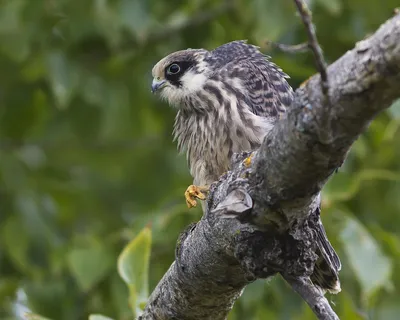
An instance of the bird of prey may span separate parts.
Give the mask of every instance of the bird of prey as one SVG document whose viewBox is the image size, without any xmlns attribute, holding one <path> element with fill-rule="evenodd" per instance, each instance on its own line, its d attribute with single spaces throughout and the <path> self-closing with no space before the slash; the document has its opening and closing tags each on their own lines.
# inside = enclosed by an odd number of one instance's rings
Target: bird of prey
<svg viewBox="0 0 400 320">
<path fill-rule="evenodd" d="M 234 153 L 254 150 L 260 145 L 266 133 L 270 130 L 292 100 L 293 92 L 286 80 L 286 76 L 277 66 L 266 59 L 256 46 L 250 45 L 243 41 L 235 41 L 221 46 L 210 52 L 203 49 L 190 49 L 172 53 L 157 63 L 152 70 L 153 78 L 152 91 L 157 92 L 173 106 L 178 109 L 174 128 L 174 135 L 180 151 L 186 151 L 190 172 L 194 179 L 193 186 L 189 187 L 186 194 L 188 206 L 196 205 L 194 198 L 203 198 L 201 191 L 205 190 L 225 172 L 229 169 L 230 158 Z"/>
<path fill-rule="evenodd" d="M 203 200 L 210 185 L 229 169 L 231 156 L 235 153 L 255 150 L 260 146 L 265 136 L 285 112 L 293 98 L 293 90 L 286 80 L 288 76 L 276 65 L 260 52 L 258 47 L 243 41 L 233 41 L 210 51 L 203 49 L 189 49 L 171 53 L 156 64 L 153 69 L 152 92 L 158 94 L 177 110 L 174 128 L 174 137 L 181 152 L 186 152 L 189 169 L 194 181 L 185 192 L 186 201 L 189 207 L 196 206 L 196 198 Z M 322 229 L 317 232 L 322 259 L 320 264 L 324 269 L 319 270 L 317 265 L 314 273 L 318 276 L 317 283 L 323 288 L 333 291 L 341 290 L 337 274 L 340 268 L 340 261 L 328 240 L 321 224 Z"/>
</svg>

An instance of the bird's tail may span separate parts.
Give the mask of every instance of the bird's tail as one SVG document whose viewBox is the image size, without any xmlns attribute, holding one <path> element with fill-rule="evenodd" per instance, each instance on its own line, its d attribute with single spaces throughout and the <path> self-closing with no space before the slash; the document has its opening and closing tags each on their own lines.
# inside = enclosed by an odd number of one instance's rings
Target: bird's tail
<svg viewBox="0 0 400 320">
<path fill-rule="evenodd" d="M 316 254 L 319 256 L 315 266 L 313 274 L 311 275 L 311 279 L 314 284 L 318 285 L 321 289 L 326 290 L 331 293 L 337 293 L 341 291 L 339 276 L 338 274 L 341 269 L 341 263 L 339 258 L 329 241 L 326 234 L 325 230 L 321 222 L 318 211 L 316 225 L 316 234 L 317 250 Z"/>
</svg>

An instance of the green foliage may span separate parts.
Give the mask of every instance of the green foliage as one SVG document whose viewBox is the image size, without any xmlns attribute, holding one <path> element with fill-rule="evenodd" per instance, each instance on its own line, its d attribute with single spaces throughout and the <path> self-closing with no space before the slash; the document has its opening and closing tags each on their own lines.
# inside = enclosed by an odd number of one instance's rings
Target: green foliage
<svg viewBox="0 0 400 320">
<path fill-rule="evenodd" d="M 99 243 L 94 245 L 90 245 L 84 248 L 73 248 L 67 255 L 67 263 L 71 274 L 72 274 L 82 291 L 86 292 L 93 288 L 97 283 L 113 269 L 114 259 L 112 252 L 106 251 L 108 250 Z"/>
<path fill-rule="evenodd" d="M 31 313 L 26 313 L 24 316 L 25 319 L 28 320 L 50 320 L 50 319 L 43 317 L 42 316 Z"/>
<path fill-rule="evenodd" d="M 102 315 L 94 314 L 89 316 L 89 320 L 113 320 L 113 319 Z"/>
<path fill-rule="evenodd" d="M 264 39 L 291 44 L 304 42 L 306 34 L 291 0 L 237 0 L 233 9 L 224 8 L 224 0 L 169 1 L 121 0 L 12 0 L 0 2 L 0 204 L 0 319 L 23 319 L 28 312 L 59 320 L 109 317 L 120 320 L 132 319 L 132 306 L 139 307 L 160 279 L 174 259 L 174 246 L 179 233 L 186 225 L 200 218 L 200 209 L 187 211 L 183 197 L 184 190 L 191 182 L 184 156 L 178 156 L 171 135 L 175 111 L 151 95 L 150 90 L 152 65 L 169 52 L 188 47 L 212 48 L 234 39 L 246 39 L 261 46 L 291 77 L 291 84 L 295 87 L 315 72 L 312 54 L 284 54 L 266 47 Z M 343 260 L 342 293 L 329 297 L 342 319 L 397 319 L 399 314 L 400 284 L 400 128 L 400 101 L 376 119 L 355 144 L 345 163 L 324 190 L 322 216 L 329 237 Z M 334 61 L 391 16 L 399 0 L 333 0 L 310 0 L 320 42 L 329 62 Z M 314 319 L 305 303 L 278 277 L 267 283 L 260 281 L 249 286 L 230 314 L 229 319 Z M 117 258 L 125 246 L 122 258 L 123 280 L 118 274 Z M 139 304 L 131 304 L 133 283 Z M 150 230 L 140 231 L 151 222 L 151 255 L 149 259 Z M 128 261 L 141 261 L 137 266 L 130 270 Z"/>
<path fill-rule="evenodd" d="M 129 301 L 134 317 L 144 309 L 148 296 L 148 278 L 149 262 L 151 246 L 151 230 L 146 226 L 124 249 L 118 259 L 118 270 L 119 274 L 129 288 Z"/>
<path fill-rule="evenodd" d="M 392 262 L 385 256 L 372 236 L 356 219 L 344 216 L 344 227 L 340 234 L 340 237 L 343 244 L 343 247 L 349 261 L 349 265 L 352 269 L 360 284 L 364 299 L 369 299 L 372 294 L 377 290 L 387 285 L 390 280 L 392 268 Z M 373 256 L 375 260 L 371 261 L 371 256 Z"/>
</svg>

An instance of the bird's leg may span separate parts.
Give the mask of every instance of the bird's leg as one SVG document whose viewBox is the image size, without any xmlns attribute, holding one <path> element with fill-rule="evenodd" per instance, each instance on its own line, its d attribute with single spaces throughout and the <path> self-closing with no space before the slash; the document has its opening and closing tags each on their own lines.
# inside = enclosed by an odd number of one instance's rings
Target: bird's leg
<svg viewBox="0 0 400 320">
<path fill-rule="evenodd" d="M 189 208 L 196 207 L 197 204 L 196 199 L 205 200 L 206 198 L 205 194 L 203 193 L 207 193 L 209 190 L 209 186 L 199 186 L 191 185 L 186 189 L 185 194 L 186 203 L 188 207 Z"/>
</svg>

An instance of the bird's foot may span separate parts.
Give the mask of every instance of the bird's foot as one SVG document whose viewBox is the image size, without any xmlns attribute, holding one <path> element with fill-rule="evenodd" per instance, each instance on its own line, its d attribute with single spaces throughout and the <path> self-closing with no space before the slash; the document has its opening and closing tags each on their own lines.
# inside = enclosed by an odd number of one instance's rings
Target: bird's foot
<svg viewBox="0 0 400 320">
<path fill-rule="evenodd" d="M 188 207 L 189 208 L 196 207 L 197 203 L 196 198 L 201 200 L 205 200 L 206 198 L 205 193 L 209 191 L 209 187 L 204 187 L 192 185 L 191 185 L 186 189 L 185 194 L 186 203 Z"/>
<path fill-rule="evenodd" d="M 246 167 L 249 167 L 250 166 L 252 161 L 253 153 L 245 159 L 244 160 L 243 162 Z"/>
</svg>

